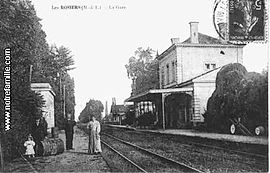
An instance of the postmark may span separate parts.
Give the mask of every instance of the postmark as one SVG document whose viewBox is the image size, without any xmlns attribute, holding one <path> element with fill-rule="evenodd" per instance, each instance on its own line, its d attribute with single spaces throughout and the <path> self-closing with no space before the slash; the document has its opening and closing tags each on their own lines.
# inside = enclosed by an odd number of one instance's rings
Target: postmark
<svg viewBox="0 0 270 173">
<path fill-rule="evenodd" d="M 214 9 L 213 18 L 214 26 L 216 30 L 219 35 L 219 37 L 225 40 L 228 40 L 228 0 L 216 0 L 214 5 Z"/>
<path fill-rule="evenodd" d="M 213 16 L 215 28 L 221 38 L 232 43 L 237 44 L 243 44 L 251 42 L 267 42 L 267 17 L 266 4 L 266 0 L 216 0 L 214 8 L 214 14 Z"/>
</svg>

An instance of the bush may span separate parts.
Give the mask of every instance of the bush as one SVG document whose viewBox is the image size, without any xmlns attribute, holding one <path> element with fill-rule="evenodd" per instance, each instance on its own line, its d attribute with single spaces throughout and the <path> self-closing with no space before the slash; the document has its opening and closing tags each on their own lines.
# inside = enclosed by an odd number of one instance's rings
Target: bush
<svg viewBox="0 0 270 173">
<path fill-rule="evenodd" d="M 35 121 L 37 119 L 41 117 L 42 116 L 41 112 L 41 108 L 43 103 L 40 96 L 33 92 L 33 91 L 25 89 L 25 93 L 23 93 L 21 99 L 16 101 L 15 99 L 18 98 L 18 94 L 12 98 L 14 98 L 13 102 L 14 104 L 11 110 L 11 125 L 10 130 L 4 132 L 4 141 L 3 145 L 4 151 L 4 159 L 6 160 L 10 160 L 17 157 L 19 153 L 18 152 L 18 151 L 23 152 L 25 151 L 23 144 L 27 138 L 28 135 L 32 133 L 31 128 L 32 130 L 32 125 Z"/>
<path fill-rule="evenodd" d="M 133 111 L 129 111 L 126 113 L 126 117 L 123 121 L 122 124 L 127 125 L 133 125 L 134 124 L 136 119 L 135 114 L 135 112 Z"/>
<path fill-rule="evenodd" d="M 137 121 L 139 126 L 148 126 L 153 125 L 156 119 L 154 114 L 150 112 L 149 113 L 145 113 L 138 117 L 137 116 Z"/>
<path fill-rule="evenodd" d="M 241 123 L 245 126 L 251 131 L 253 131 L 255 126 L 261 125 L 268 126 L 266 122 L 267 122 L 268 108 L 267 110 L 268 100 L 268 89 L 268 74 L 251 73 L 246 71 L 245 67 L 240 64 L 237 63 L 233 64 L 229 64 L 221 68 L 217 75 L 216 80 L 216 88 L 212 95 L 209 99 L 207 105 L 207 110 L 204 115 L 206 125 L 208 130 L 218 132 L 224 133 L 228 133 L 231 123 L 229 119 L 241 119 Z"/>
</svg>

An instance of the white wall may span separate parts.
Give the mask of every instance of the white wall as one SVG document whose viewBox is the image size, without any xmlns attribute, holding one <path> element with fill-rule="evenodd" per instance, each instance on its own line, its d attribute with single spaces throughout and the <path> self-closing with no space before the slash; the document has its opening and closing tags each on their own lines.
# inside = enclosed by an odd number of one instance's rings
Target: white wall
<svg viewBox="0 0 270 173">
<path fill-rule="evenodd" d="M 43 115 L 48 124 L 48 129 L 47 129 L 49 132 L 52 127 L 55 127 L 54 109 L 54 97 L 51 93 L 50 91 L 40 91 L 40 92 L 43 97 L 45 101 L 45 104 L 43 108 L 42 107 L 43 112 L 44 110 Z"/>
<path fill-rule="evenodd" d="M 45 102 L 44 106 L 42 108 L 43 113 L 43 117 L 44 117 L 48 124 L 48 128 L 47 131 L 50 132 L 52 127 L 55 127 L 55 123 L 54 106 L 54 94 L 51 87 L 49 83 L 31 83 L 31 89 L 36 92 L 41 94 Z"/>
<path fill-rule="evenodd" d="M 181 59 L 182 64 L 179 64 L 180 67 L 182 67 L 182 70 L 178 72 L 179 83 L 183 82 L 199 75 L 208 71 L 205 67 L 205 63 L 216 64 L 216 67 L 220 67 L 230 63 L 243 63 L 242 54 L 243 54 L 243 50 L 238 48 L 230 47 L 210 47 L 206 46 L 208 47 L 178 47 L 177 51 L 178 53 L 178 59 Z M 224 55 L 220 53 L 222 50 L 225 54 Z"/>
<path fill-rule="evenodd" d="M 183 46 L 179 45 L 171 50 L 159 63 L 160 77 L 160 86 L 162 89 L 162 68 L 164 68 L 164 88 L 170 87 L 176 84 L 179 84 L 204 73 L 208 71 L 205 67 L 206 63 L 212 64 L 216 64 L 216 67 L 220 67 L 230 63 L 243 63 L 243 49 L 232 46 L 212 45 L 203 45 L 197 44 L 191 45 L 185 45 Z M 172 62 L 177 62 L 176 69 L 175 75 L 176 73 L 176 80 L 174 83 L 173 79 Z M 169 85 L 167 82 L 167 72 L 166 65 L 169 64 Z M 225 53 L 221 55 L 221 51 Z"/>
<path fill-rule="evenodd" d="M 193 96 L 194 101 L 193 105 L 194 107 L 195 113 L 193 116 L 193 121 L 196 122 L 203 122 L 204 120 L 203 116 L 202 115 L 206 110 L 207 106 L 207 102 L 208 100 L 211 96 L 215 89 L 215 82 L 209 82 L 205 83 L 194 83 L 194 96 Z"/>
<path fill-rule="evenodd" d="M 159 68 L 160 82 L 159 80 L 160 84 L 160 88 L 162 88 L 162 83 L 161 85 L 162 81 L 161 82 L 162 78 L 162 68 L 164 68 L 164 88 L 166 88 L 175 84 L 176 84 L 177 78 L 176 69 L 176 65 L 175 68 L 175 73 L 176 77 L 175 75 L 176 80 L 174 82 L 173 77 L 173 75 L 172 62 L 176 62 L 177 58 L 176 49 L 173 49 L 172 51 L 159 62 Z M 169 79 L 167 77 L 167 63 L 169 66 Z M 167 81 L 169 80 L 169 84 Z"/>
</svg>

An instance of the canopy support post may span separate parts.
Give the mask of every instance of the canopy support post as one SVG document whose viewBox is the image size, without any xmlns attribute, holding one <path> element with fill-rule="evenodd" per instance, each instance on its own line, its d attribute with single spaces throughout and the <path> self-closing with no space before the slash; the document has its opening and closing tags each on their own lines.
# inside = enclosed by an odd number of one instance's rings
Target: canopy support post
<svg viewBox="0 0 270 173">
<path fill-rule="evenodd" d="M 162 93 L 162 120 L 163 130 L 165 130 L 165 97 L 166 97 L 165 93 Z"/>
</svg>

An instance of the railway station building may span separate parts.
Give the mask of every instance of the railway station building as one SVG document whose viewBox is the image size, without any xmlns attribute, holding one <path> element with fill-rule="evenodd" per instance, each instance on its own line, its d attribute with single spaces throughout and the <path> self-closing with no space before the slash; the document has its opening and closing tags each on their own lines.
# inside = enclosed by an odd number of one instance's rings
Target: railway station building
<svg viewBox="0 0 270 173">
<path fill-rule="evenodd" d="M 192 127 L 204 122 L 204 119 L 202 115 L 206 110 L 207 102 L 211 96 L 215 89 L 215 84 L 216 76 L 221 67 L 230 63 L 243 63 L 243 49 L 244 45 L 234 45 L 217 38 L 212 37 L 198 32 L 198 22 L 190 22 L 190 37 L 181 43 L 179 38 L 171 38 L 171 46 L 155 58 L 159 61 L 159 89 L 152 89 L 143 93 L 129 97 L 125 102 L 134 102 L 137 117 L 150 110 L 156 117 L 156 123 L 160 125 L 164 129 L 172 128 L 175 129 Z"/>
</svg>

